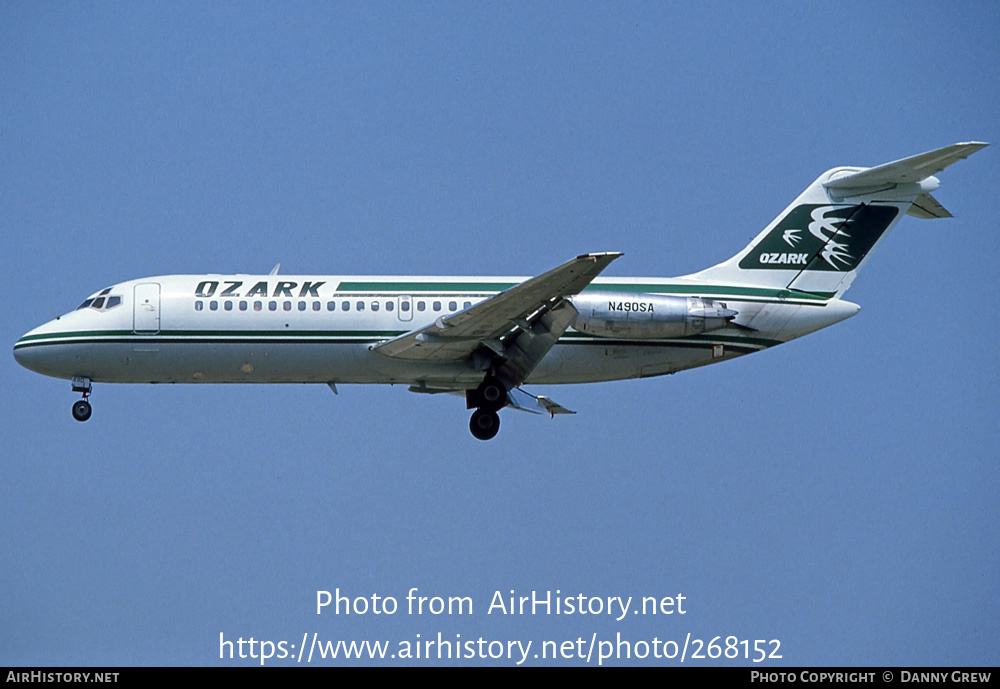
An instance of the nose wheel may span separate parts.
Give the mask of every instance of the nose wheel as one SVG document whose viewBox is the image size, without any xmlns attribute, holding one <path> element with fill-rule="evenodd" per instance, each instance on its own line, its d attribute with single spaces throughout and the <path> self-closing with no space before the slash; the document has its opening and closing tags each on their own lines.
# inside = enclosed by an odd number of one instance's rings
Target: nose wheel
<svg viewBox="0 0 1000 689">
<path fill-rule="evenodd" d="M 90 378 L 85 378 L 77 377 L 72 379 L 72 391 L 81 393 L 84 398 L 74 403 L 72 407 L 72 415 L 74 419 L 80 422 L 88 421 L 92 414 L 92 407 L 88 400 L 92 388 Z"/>
<path fill-rule="evenodd" d="M 85 400 L 80 400 L 74 403 L 72 407 L 72 414 L 74 419 L 80 422 L 88 421 L 92 414 L 92 407 L 89 401 Z"/>
</svg>

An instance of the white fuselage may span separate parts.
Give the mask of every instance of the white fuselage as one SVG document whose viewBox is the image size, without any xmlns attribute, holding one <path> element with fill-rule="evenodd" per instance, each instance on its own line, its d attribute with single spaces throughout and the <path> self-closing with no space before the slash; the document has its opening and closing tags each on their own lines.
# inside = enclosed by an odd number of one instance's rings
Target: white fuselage
<svg viewBox="0 0 1000 689">
<path fill-rule="evenodd" d="M 15 358 L 28 369 L 59 378 L 86 378 L 94 382 L 143 383 L 400 383 L 426 388 L 475 387 L 484 375 L 469 362 L 413 361 L 388 357 L 371 350 L 373 346 L 460 311 L 525 280 L 521 277 L 457 277 L 173 275 L 122 282 L 93 296 L 86 305 L 30 331 L 15 344 Z M 843 320 L 859 311 L 857 305 L 824 295 L 765 288 L 708 284 L 688 278 L 597 278 L 586 291 L 615 292 L 627 301 L 645 294 L 706 297 L 723 303 L 740 315 L 726 328 L 688 337 L 631 339 L 591 336 L 570 328 L 528 377 L 527 383 L 582 383 L 661 375 L 712 363 L 773 346 Z"/>
</svg>

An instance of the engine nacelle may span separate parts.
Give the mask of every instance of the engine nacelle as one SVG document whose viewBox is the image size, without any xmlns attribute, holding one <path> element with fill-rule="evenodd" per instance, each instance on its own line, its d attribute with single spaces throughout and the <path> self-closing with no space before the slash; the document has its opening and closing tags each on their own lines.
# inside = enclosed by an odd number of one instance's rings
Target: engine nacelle
<svg viewBox="0 0 1000 689">
<path fill-rule="evenodd" d="M 576 330 L 598 337 L 651 338 L 671 338 L 697 334 L 724 328 L 739 312 L 727 308 L 725 303 L 703 298 L 670 296 L 644 293 L 588 292 L 568 298 L 579 313 L 573 325 Z"/>
</svg>

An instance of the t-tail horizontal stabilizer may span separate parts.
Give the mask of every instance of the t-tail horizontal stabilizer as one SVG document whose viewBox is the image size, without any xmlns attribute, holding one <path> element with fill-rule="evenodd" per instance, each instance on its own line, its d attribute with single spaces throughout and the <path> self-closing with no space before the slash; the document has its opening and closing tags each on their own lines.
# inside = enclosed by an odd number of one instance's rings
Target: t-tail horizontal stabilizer
<svg viewBox="0 0 1000 689">
<path fill-rule="evenodd" d="M 917 191 L 918 195 L 907 212 L 910 216 L 925 219 L 953 217 L 930 193 L 938 188 L 939 182 L 934 176 L 952 164 L 964 159 L 988 145 L 982 142 L 966 142 L 956 144 L 918 155 L 866 169 L 834 173 L 829 180 L 823 183 L 824 187 L 832 191 L 832 195 L 841 199 L 887 191 L 911 185 L 909 191 Z"/>
</svg>

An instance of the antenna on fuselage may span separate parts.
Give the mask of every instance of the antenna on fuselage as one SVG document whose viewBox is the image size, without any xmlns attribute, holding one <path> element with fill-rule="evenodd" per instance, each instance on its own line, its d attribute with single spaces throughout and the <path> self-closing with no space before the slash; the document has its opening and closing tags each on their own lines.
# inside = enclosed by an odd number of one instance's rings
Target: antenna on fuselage
<svg viewBox="0 0 1000 689">
<path fill-rule="evenodd" d="M 274 268 L 270 271 L 269 275 L 273 276 L 274 275 L 278 275 L 280 267 L 280 262 L 273 267 Z"/>
</svg>

